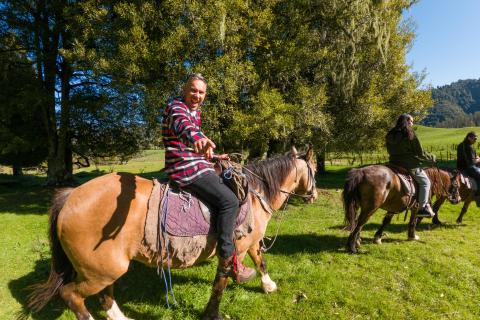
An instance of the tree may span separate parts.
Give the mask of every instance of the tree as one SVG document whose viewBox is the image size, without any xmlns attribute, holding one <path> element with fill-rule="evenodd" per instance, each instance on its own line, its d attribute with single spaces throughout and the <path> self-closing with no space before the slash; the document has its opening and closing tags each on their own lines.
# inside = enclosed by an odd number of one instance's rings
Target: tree
<svg viewBox="0 0 480 320">
<path fill-rule="evenodd" d="M 41 92 L 37 91 L 35 74 L 30 61 L 23 54 L 13 54 L 7 49 L 15 44 L 17 39 L 12 33 L 2 33 L 0 48 L 0 85 L 1 89 L 0 94 L 0 134 L 0 164 L 12 166 L 14 175 L 22 175 L 22 167 L 39 165 L 45 159 L 47 154 L 44 146 L 46 142 L 46 132 L 42 122 L 37 120 L 41 110 L 39 102 L 41 98 Z"/>
<path fill-rule="evenodd" d="M 89 141 L 88 154 L 105 153 L 105 149 L 116 144 L 121 139 L 127 138 L 130 148 L 112 148 L 108 154 L 121 152 L 126 157 L 139 149 L 138 135 L 127 134 L 133 130 L 119 130 L 138 125 L 137 115 L 142 111 L 137 112 L 135 117 L 125 120 L 131 113 L 126 114 L 121 110 L 126 104 L 113 105 L 109 99 L 114 99 L 121 93 L 123 99 L 135 100 L 136 93 L 117 85 L 110 74 L 97 74 L 91 69 L 91 57 L 78 55 L 73 50 L 81 39 L 75 35 L 81 32 L 80 28 L 84 13 L 81 1 L 51 0 L 30 1 L 26 0 L 12 0 L 10 1 L 0 1 L 0 17 L 2 30 L 13 32 L 20 41 L 15 47 L 7 48 L 11 52 L 25 52 L 36 67 L 36 86 L 42 98 L 39 102 L 40 111 L 39 116 L 47 133 L 47 167 L 47 184 L 52 185 L 69 184 L 72 179 L 72 154 L 76 149 L 80 152 L 84 152 L 86 148 L 83 144 L 87 142 L 84 138 L 93 136 L 91 132 L 78 130 L 89 126 L 84 123 L 79 123 L 80 119 L 86 119 L 86 113 L 103 115 L 94 122 L 97 127 L 95 142 L 103 141 L 97 145 L 104 151 L 97 151 L 93 141 Z M 89 99 L 96 95 L 108 99 L 99 99 L 104 103 L 89 104 Z M 93 35 L 85 45 L 93 49 L 97 44 Z M 115 116 L 109 117 L 104 113 L 115 113 Z M 115 47 L 115 42 L 109 41 L 110 46 Z M 110 124 L 114 119 L 118 122 L 114 125 Z M 92 108 L 84 108 L 87 104 Z M 110 120 L 102 122 L 99 119 Z M 116 134 L 114 140 L 111 134 Z M 84 117 L 77 117 L 81 113 Z M 103 124 L 109 127 L 104 129 Z M 109 2 L 102 4 L 108 6 Z M 71 125 L 75 125 L 75 131 Z"/>
</svg>

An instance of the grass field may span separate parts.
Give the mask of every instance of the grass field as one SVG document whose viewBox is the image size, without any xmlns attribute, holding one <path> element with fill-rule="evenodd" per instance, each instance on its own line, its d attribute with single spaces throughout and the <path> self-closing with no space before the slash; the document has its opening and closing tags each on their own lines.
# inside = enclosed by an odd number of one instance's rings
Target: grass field
<svg viewBox="0 0 480 320">
<path fill-rule="evenodd" d="M 374 245 L 371 240 L 383 217 L 383 212 L 376 213 L 363 230 L 363 254 L 351 255 L 346 253 L 345 246 L 348 233 L 343 230 L 343 211 L 340 196 L 347 167 L 327 167 L 328 174 L 318 179 L 320 197 L 314 204 L 308 205 L 294 201 L 270 223 L 267 235 L 272 237 L 279 226 L 279 234 L 274 246 L 266 255 L 270 275 L 280 288 L 278 292 L 267 295 L 262 292 L 259 279 L 244 285 L 228 285 L 220 310 L 230 319 L 480 319 L 480 241 L 478 236 L 480 225 L 480 210 L 472 205 L 464 219 L 464 224 L 458 226 L 454 223 L 461 206 L 445 205 L 440 212 L 440 218 L 447 224 L 434 228 L 424 222 L 417 228 L 421 241 L 407 242 L 407 227 L 401 214 L 386 231 L 388 235 L 383 245 Z M 29 176 L 16 180 L 7 175 L 0 175 L 0 223 L 2 227 L 0 263 L 0 319 L 13 319 L 24 308 L 27 295 L 24 287 L 47 279 L 49 270 L 49 252 L 47 236 L 47 210 L 52 191 L 41 187 L 45 178 Z M 132 263 L 129 272 L 116 283 L 116 297 L 126 316 L 137 319 L 196 319 L 200 317 L 209 297 L 216 266 L 215 260 L 190 269 L 172 271 L 172 279 L 178 307 L 167 309 L 165 305 L 165 289 L 155 270 L 147 268 L 138 263 Z M 86 169 L 76 172 L 76 178 L 82 182 L 101 174 L 116 171 L 136 172 L 146 177 L 160 176 L 159 169 L 163 166 L 160 151 L 150 151 L 124 165 Z M 30 319 L 75 319 L 74 315 L 58 300 L 52 301 L 41 313 L 31 315 Z M 95 297 L 86 301 L 95 319 L 106 319 Z"/>
</svg>

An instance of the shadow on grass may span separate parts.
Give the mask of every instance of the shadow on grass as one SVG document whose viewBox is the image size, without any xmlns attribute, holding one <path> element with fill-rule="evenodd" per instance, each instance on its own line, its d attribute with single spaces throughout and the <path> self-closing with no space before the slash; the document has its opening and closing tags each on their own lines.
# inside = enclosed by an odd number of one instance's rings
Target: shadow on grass
<svg viewBox="0 0 480 320">
<path fill-rule="evenodd" d="M 268 252 L 268 254 L 284 255 L 289 255 L 301 252 L 309 253 L 330 252 L 338 251 L 344 248 L 348 234 L 345 234 L 345 237 L 336 237 L 338 236 L 311 233 L 313 234 L 287 235 L 278 235 L 274 245 Z M 267 247 L 271 244 L 270 243 L 266 243 Z"/>
<path fill-rule="evenodd" d="M 157 305 L 162 305 L 166 310 L 165 289 L 164 280 L 157 275 L 156 269 L 148 267 L 138 262 L 133 261 L 130 265 L 129 270 L 125 275 L 115 282 L 114 296 L 117 302 L 126 315 L 138 319 L 144 319 L 151 320 L 160 318 L 158 312 L 152 314 L 139 312 L 135 308 L 129 307 L 126 303 Z M 28 315 L 33 319 L 37 320 L 56 319 L 60 317 L 67 308 L 65 304 L 57 294 L 42 310 L 36 313 L 30 313 L 27 307 L 28 296 L 30 292 L 27 288 L 33 284 L 45 282 L 48 278 L 50 270 L 50 260 L 45 259 L 41 259 L 36 262 L 34 270 L 28 274 L 20 278 L 10 281 L 8 285 L 12 295 L 22 306 L 23 311 L 20 315 Z M 172 282 L 174 286 L 177 285 L 191 283 L 197 283 L 202 286 L 211 284 L 215 276 L 213 273 L 209 279 L 202 278 L 194 275 L 184 276 L 181 270 L 176 270 L 172 272 Z M 95 319 L 105 319 L 101 306 L 96 296 L 92 296 L 86 299 L 86 304 L 87 308 Z M 180 308 L 189 314 L 193 314 L 200 318 L 202 314 L 203 310 L 197 310 L 191 307 L 181 305 Z"/>
<path fill-rule="evenodd" d="M 418 231 L 432 231 L 436 229 L 456 229 L 464 227 L 466 225 L 460 224 L 452 224 L 444 223 L 440 225 L 433 224 L 428 220 L 423 220 L 423 222 L 417 224 L 415 230 Z M 403 223 L 395 223 L 390 224 L 385 227 L 384 232 L 393 234 L 408 233 L 408 219 Z M 362 236 L 364 232 L 368 232 L 377 231 L 381 227 L 382 223 L 366 223 L 362 229 Z M 344 230 L 347 235 L 351 231 L 346 230 L 344 225 L 337 225 L 327 228 L 333 230 Z M 403 216 L 401 219 L 403 220 Z"/>
</svg>

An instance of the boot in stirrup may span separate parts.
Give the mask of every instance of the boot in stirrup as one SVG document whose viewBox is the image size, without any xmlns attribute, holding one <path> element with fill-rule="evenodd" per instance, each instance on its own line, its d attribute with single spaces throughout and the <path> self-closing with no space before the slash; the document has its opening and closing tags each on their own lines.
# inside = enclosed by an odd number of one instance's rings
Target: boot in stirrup
<svg viewBox="0 0 480 320">
<path fill-rule="evenodd" d="M 235 253 L 230 257 L 225 259 L 221 258 L 219 260 L 219 265 L 217 269 L 217 276 L 227 276 L 232 278 L 238 283 L 243 283 L 253 279 L 256 275 L 255 269 L 245 266 L 238 260 Z"/>
</svg>

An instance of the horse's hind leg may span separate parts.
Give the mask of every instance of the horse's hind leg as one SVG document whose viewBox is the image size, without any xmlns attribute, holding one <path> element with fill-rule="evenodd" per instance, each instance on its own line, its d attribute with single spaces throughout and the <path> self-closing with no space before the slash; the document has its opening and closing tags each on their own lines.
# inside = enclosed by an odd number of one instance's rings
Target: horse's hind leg
<svg viewBox="0 0 480 320">
<path fill-rule="evenodd" d="M 99 296 L 102 307 L 106 312 L 108 317 L 108 319 L 115 320 L 130 320 L 132 319 L 126 317 L 122 312 L 118 306 L 114 298 L 113 293 L 113 284 L 108 286 L 101 292 L 100 292 Z"/>
<path fill-rule="evenodd" d="M 383 220 L 383 222 L 381 226 L 375 234 L 374 239 L 374 243 L 379 244 L 383 243 L 382 242 L 382 238 L 385 227 L 390 224 L 392 219 L 395 213 L 389 212 L 388 211 Z"/>
<path fill-rule="evenodd" d="M 262 287 L 265 293 L 271 293 L 277 290 L 277 286 L 275 282 L 271 280 L 268 273 L 266 264 L 261 248 L 260 242 L 258 242 L 248 249 L 248 253 L 251 258 L 254 262 L 258 271 L 259 271 L 261 275 Z"/>
<path fill-rule="evenodd" d="M 59 291 L 60 295 L 67 305 L 74 313 L 78 320 L 93 320 L 93 318 L 87 309 L 84 302 L 85 298 L 92 295 L 96 293 L 104 287 L 97 288 L 99 287 L 95 285 L 91 285 L 88 281 L 81 281 L 77 282 L 71 282 L 62 287 L 61 287 Z"/>
<path fill-rule="evenodd" d="M 348 239 L 347 246 L 347 250 L 348 250 L 352 253 L 357 253 L 358 251 L 358 247 L 360 247 L 360 234 L 361 230 L 368 220 L 373 213 L 375 212 L 376 208 L 368 209 L 364 209 L 366 208 L 362 207 L 359 217 L 358 217 L 356 226 L 354 230 L 350 235 Z"/>
</svg>

